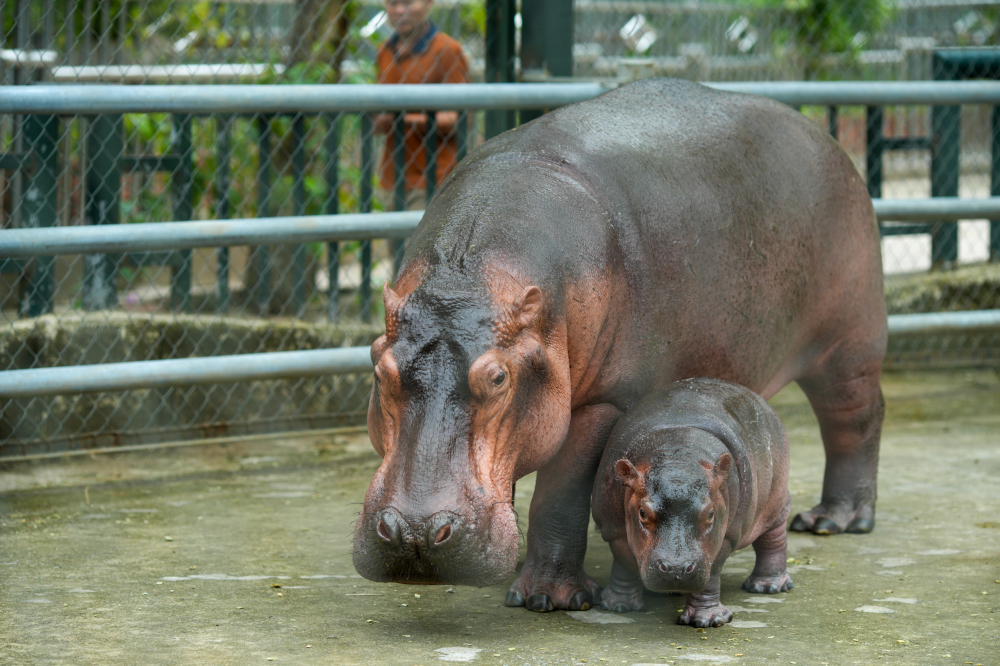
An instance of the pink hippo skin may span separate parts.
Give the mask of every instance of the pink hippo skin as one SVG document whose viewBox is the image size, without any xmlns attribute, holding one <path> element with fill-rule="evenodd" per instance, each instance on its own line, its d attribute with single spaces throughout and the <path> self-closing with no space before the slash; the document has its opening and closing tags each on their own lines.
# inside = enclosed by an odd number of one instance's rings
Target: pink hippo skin
<svg viewBox="0 0 1000 666">
<path fill-rule="evenodd" d="M 791 528 L 821 534 L 869 532 L 875 524 L 876 478 L 883 405 L 879 383 L 887 333 L 878 226 L 864 183 L 844 151 L 819 126 L 783 104 L 754 96 L 720 92 L 686 81 L 655 79 L 628 84 L 595 99 L 558 109 L 483 144 L 458 165 L 429 203 L 391 286 L 384 290 L 386 333 L 373 344 L 374 380 L 368 415 L 369 437 L 384 461 L 372 480 L 355 526 L 353 560 L 358 573 L 375 582 L 493 585 L 509 580 L 517 568 L 521 533 L 513 505 L 515 480 L 538 471 L 527 522 L 527 552 L 504 603 L 539 611 L 590 608 L 598 586 L 584 569 L 593 482 L 609 435 L 619 417 L 642 398 L 684 378 L 711 376 L 743 385 L 767 398 L 793 380 L 803 389 L 817 416 L 827 458 L 820 503 L 792 519 Z"/>
<path fill-rule="evenodd" d="M 778 593 L 794 587 L 786 569 L 786 523 L 789 513 L 788 471 L 789 453 L 785 432 L 777 416 L 760 396 L 741 386 L 716 379 L 699 378 L 681 381 L 638 402 L 616 425 L 602 459 L 593 491 L 593 516 L 615 555 L 610 584 L 601 593 L 601 608 L 618 613 L 643 609 L 643 587 L 657 592 L 678 591 L 687 593 L 686 607 L 677 622 L 698 627 L 720 626 L 731 621 L 734 614 L 719 601 L 722 564 L 732 552 L 753 544 L 757 563 L 742 588 L 755 593 Z"/>
</svg>

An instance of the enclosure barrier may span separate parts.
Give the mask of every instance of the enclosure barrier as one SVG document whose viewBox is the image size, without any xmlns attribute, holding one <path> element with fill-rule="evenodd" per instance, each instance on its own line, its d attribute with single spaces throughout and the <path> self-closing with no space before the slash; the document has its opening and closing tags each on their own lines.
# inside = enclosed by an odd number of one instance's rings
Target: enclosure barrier
<svg viewBox="0 0 1000 666">
<path fill-rule="evenodd" d="M 0 99 L 0 114 L 30 114 L 215 113 L 295 113 L 382 112 L 418 109 L 434 111 L 460 108 L 474 110 L 548 109 L 588 99 L 608 91 L 610 86 L 597 83 L 521 83 L 517 84 L 491 84 L 381 85 L 369 84 L 333 85 L 209 85 L 187 86 L 153 85 L 144 86 L 92 85 L 35 85 L 6 88 Z M 1000 104 L 1000 81 L 964 81 L 946 82 L 920 81 L 916 82 L 704 82 L 706 86 L 719 90 L 761 95 L 792 106 L 815 105 L 860 105 L 864 106 L 917 105 Z"/>
<path fill-rule="evenodd" d="M 235 219 L 212 221 L 168 222 L 15 229 L 0 231 L 0 258 L 20 258 L 64 254 L 134 252 L 279 243 L 300 243 L 384 238 L 401 239 L 411 235 L 425 211 L 402 212 Z M 872 200 L 878 221 L 954 221 L 965 219 L 1000 218 L 1000 197 L 977 199 L 942 197 L 933 199 Z"/>
<path fill-rule="evenodd" d="M 321 85 L 299 86 L 156 86 L 126 87 L 110 85 L 68 86 L 39 85 L 7 88 L 0 97 L 0 114 L 31 114 L 43 134 L 52 124 L 43 118 L 74 114 L 170 113 L 182 114 L 397 112 L 413 109 L 432 111 L 450 109 L 485 110 L 551 108 L 593 97 L 609 89 L 593 83 L 559 84 L 479 84 L 419 86 Z M 0 260 L 68 254 L 136 252 L 275 243 L 297 243 L 385 238 L 402 239 L 412 233 L 422 215 L 421 210 L 399 213 L 273 217 L 196 222 L 174 222 L 15 229 L 0 231 Z M 371 368 L 367 347 L 342 348 L 15 370 L 0 373 L 0 399 L 63 394 L 365 372 Z M 962 81 L 958 82 L 710 83 L 713 88 L 764 95 L 791 105 L 949 105 L 975 103 L 1000 105 L 1000 82 Z M 936 227 L 955 227 L 947 222 L 962 219 L 1000 219 L 1000 196 L 980 199 L 949 197 L 915 200 L 874 200 L 875 211 L 881 222 L 934 222 Z M 898 315 L 889 316 L 889 332 L 910 334 L 925 331 L 958 331 L 1000 326 L 1000 310 Z M 913 232 L 907 225 L 896 225 L 895 232 Z"/>
</svg>

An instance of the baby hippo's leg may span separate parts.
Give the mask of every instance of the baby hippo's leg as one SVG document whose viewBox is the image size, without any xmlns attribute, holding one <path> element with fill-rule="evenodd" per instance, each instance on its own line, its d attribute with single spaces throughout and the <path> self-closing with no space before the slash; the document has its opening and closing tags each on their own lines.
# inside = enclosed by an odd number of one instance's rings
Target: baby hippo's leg
<svg viewBox="0 0 1000 666">
<path fill-rule="evenodd" d="M 608 587 L 601 591 L 601 609 L 620 613 L 645 610 L 643 599 L 643 586 L 636 561 L 630 550 L 626 539 L 615 540 L 610 544 L 614 555 L 614 560 L 611 572 L 611 579 Z"/>
<path fill-rule="evenodd" d="M 753 544 L 756 556 L 756 563 L 753 571 L 743 584 L 743 589 L 755 593 L 765 593 L 772 594 L 789 590 L 793 588 L 793 583 L 787 571 L 786 564 L 786 524 L 783 519 L 778 525 L 760 536 Z"/>
<path fill-rule="evenodd" d="M 700 592 L 687 594 L 686 606 L 678 619 L 678 624 L 685 624 L 700 628 L 705 627 L 719 627 L 733 620 L 733 612 L 720 603 L 721 579 L 721 565 L 717 571 L 714 567 L 706 588 Z"/>
</svg>

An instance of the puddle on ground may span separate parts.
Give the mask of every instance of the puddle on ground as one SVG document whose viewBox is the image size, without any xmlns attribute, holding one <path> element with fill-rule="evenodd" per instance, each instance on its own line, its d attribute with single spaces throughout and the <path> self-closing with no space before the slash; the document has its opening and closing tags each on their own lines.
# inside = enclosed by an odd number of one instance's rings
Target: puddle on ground
<svg viewBox="0 0 1000 666">
<path fill-rule="evenodd" d="M 896 612 L 896 611 L 885 607 L 868 605 L 864 605 L 854 609 L 854 610 L 858 612 L 878 614 L 891 614 Z"/>
<path fill-rule="evenodd" d="M 584 623 L 599 624 L 619 624 L 634 623 L 635 620 L 619 613 L 603 611 L 596 609 L 591 609 L 587 611 L 568 611 L 566 614 L 574 619 Z"/>
<path fill-rule="evenodd" d="M 441 661 L 456 662 L 472 662 L 482 650 L 481 648 L 463 647 L 445 647 L 436 649 L 433 651 L 441 654 L 439 658 Z"/>
</svg>

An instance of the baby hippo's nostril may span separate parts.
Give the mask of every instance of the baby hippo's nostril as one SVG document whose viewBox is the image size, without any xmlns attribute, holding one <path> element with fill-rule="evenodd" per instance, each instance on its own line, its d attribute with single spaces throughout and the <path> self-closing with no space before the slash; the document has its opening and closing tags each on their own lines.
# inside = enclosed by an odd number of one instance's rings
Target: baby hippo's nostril
<svg viewBox="0 0 1000 666">
<path fill-rule="evenodd" d="M 662 572 L 666 573 L 669 569 L 668 564 L 664 561 L 662 560 L 658 562 L 658 569 Z"/>
<path fill-rule="evenodd" d="M 446 541 L 451 535 L 452 531 L 451 525 L 445 525 L 438 531 L 437 536 L 434 542 L 434 545 L 439 545 Z"/>
<path fill-rule="evenodd" d="M 694 562 L 690 561 L 685 563 L 684 573 L 686 574 L 690 574 L 694 571 L 695 567 L 696 566 Z"/>
</svg>

